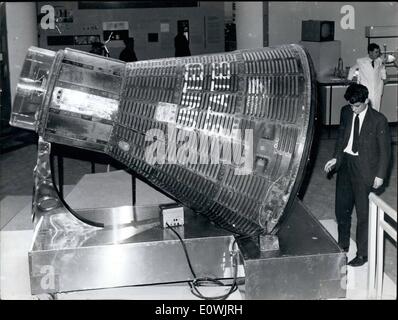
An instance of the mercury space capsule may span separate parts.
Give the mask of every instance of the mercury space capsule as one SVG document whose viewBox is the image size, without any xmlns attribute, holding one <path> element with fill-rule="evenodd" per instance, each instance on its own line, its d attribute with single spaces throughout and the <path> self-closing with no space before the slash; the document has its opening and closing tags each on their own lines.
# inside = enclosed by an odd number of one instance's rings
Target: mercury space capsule
<svg viewBox="0 0 398 320">
<path fill-rule="evenodd" d="M 10 122 L 14 126 L 35 131 L 46 141 L 104 153 L 130 168 L 135 174 L 194 211 L 204 215 L 221 227 L 241 235 L 272 234 L 290 207 L 299 189 L 307 162 L 313 135 L 315 100 L 314 75 L 309 55 L 301 46 L 293 44 L 282 46 L 178 58 L 169 58 L 128 63 L 75 50 L 67 49 L 56 52 L 34 47 L 28 50 L 18 85 Z"/>
</svg>

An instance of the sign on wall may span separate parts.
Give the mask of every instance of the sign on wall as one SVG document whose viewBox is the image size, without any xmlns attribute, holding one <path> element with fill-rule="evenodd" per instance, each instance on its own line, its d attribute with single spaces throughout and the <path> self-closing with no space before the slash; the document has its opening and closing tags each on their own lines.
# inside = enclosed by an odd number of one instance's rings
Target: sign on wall
<svg viewBox="0 0 398 320">
<path fill-rule="evenodd" d="M 129 25 L 128 21 L 108 21 L 102 23 L 104 34 L 103 33 L 104 40 L 108 40 L 110 37 L 110 40 L 118 40 L 127 39 L 129 36 Z"/>
</svg>

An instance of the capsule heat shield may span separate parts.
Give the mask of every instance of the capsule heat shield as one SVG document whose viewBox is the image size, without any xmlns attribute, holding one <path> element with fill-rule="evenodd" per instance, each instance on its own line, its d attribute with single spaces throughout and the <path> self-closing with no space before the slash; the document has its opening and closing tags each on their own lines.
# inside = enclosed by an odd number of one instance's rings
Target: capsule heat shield
<svg viewBox="0 0 398 320">
<path fill-rule="evenodd" d="M 47 141 L 65 144 L 106 153 L 135 171 L 139 175 L 188 207 L 207 216 L 222 227 L 241 234 L 272 233 L 298 191 L 311 145 L 314 123 L 314 82 L 311 63 L 304 49 L 297 45 L 285 45 L 279 47 L 244 50 L 220 54 L 143 61 L 126 64 L 120 61 L 69 49 L 61 50 L 54 56 L 51 69 L 47 68 L 46 82 L 42 91 L 41 104 L 36 102 L 35 121 L 30 128 L 35 130 Z M 18 120 L 23 116 L 24 109 L 19 103 L 13 110 L 11 124 L 22 127 Z"/>
</svg>

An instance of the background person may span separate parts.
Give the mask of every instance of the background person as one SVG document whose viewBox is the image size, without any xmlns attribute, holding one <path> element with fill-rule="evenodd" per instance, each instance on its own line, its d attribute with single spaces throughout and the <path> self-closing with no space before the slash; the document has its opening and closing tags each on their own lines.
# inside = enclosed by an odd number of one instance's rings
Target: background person
<svg viewBox="0 0 398 320">
<path fill-rule="evenodd" d="M 174 39 L 175 51 L 175 57 L 178 57 L 191 56 L 189 45 L 189 43 L 187 39 L 182 31 L 179 31 L 177 35 L 176 35 Z"/>
<path fill-rule="evenodd" d="M 357 59 L 356 64 L 350 68 L 348 76 L 348 80 L 354 80 L 363 85 L 366 86 L 369 92 L 369 98 L 372 108 L 378 111 L 380 110 L 381 100 L 382 95 L 383 91 L 384 82 L 386 82 L 386 72 L 385 67 L 382 60 L 380 56 L 380 48 L 376 43 L 371 43 L 368 47 L 368 56 L 366 57 Z M 358 71 L 358 76 L 355 75 L 356 71 Z"/>
<path fill-rule="evenodd" d="M 134 62 L 138 60 L 136 56 L 136 54 L 134 50 L 134 38 L 128 38 L 123 40 L 125 45 L 125 47 L 122 51 L 119 56 L 119 60 L 121 60 L 125 62 Z"/>
<path fill-rule="evenodd" d="M 393 55 L 394 59 L 393 62 L 394 66 L 398 68 L 398 52 L 393 52 L 395 53 Z M 398 49 L 396 50 L 398 51 Z"/>
</svg>

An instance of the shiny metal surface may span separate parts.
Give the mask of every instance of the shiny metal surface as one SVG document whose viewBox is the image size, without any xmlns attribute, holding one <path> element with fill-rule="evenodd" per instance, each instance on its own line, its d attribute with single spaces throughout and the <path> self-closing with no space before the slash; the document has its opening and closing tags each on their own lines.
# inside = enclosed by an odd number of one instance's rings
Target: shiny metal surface
<svg viewBox="0 0 398 320">
<path fill-rule="evenodd" d="M 49 88 L 48 85 L 49 78 L 52 73 L 52 68 L 56 53 L 52 51 L 40 48 L 32 47 L 28 49 L 28 51 L 22 69 L 16 91 L 16 96 L 13 104 L 10 122 L 11 125 L 20 127 L 26 129 L 38 131 L 38 120 L 40 117 L 40 113 L 44 106 L 43 107 L 44 98 Z"/>
<path fill-rule="evenodd" d="M 76 246 L 80 245 L 92 236 L 97 237 L 100 230 L 101 239 L 108 239 L 105 241 L 118 243 L 126 238 L 134 234 L 136 230 L 141 230 L 145 229 L 144 225 L 153 225 L 155 221 L 158 221 L 159 211 L 159 206 L 125 206 L 109 208 L 96 208 L 75 210 L 71 209 L 59 196 L 57 191 L 54 186 L 50 163 L 51 144 L 39 136 L 37 162 L 34 171 L 34 188 L 32 206 L 32 219 L 35 225 L 35 233 L 39 232 L 35 237 L 33 251 L 39 243 L 41 249 L 46 245 L 56 247 L 61 250 L 65 244 L 72 242 Z M 47 235 L 43 230 L 49 230 Z M 37 241 L 39 238 L 44 240 Z"/>
<path fill-rule="evenodd" d="M 34 173 L 35 183 L 32 210 L 35 227 L 32 245 L 29 251 L 29 265 L 32 294 L 50 293 L 160 283 L 176 282 L 193 280 L 180 242 L 171 230 L 161 228 L 159 218 L 159 206 L 124 206 L 112 208 L 95 208 L 70 211 L 59 197 L 52 181 L 49 158 L 52 145 L 39 137 L 37 164 Z M 186 244 L 196 275 L 220 278 L 231 278 L 233 274 L 230 252 L 234 238 L 228 231 L 215 227 L 204 217 L 186 209 L 185 214 L 186 226 L 176 228 Z"/>
<path fill-rule="evenodd" d="M 37 159 L 33 174 L 34 178 L 34 183 L 32 207 L 32 221 L 36 224 L 40 218 L 48 212 L 67 212 L 67 211 L 62 204 L 60 199 L 54 187 L 50 161 L 51 144 L 43 140 L 42 137 L 39 137 Z"/>
<path fill-rule="evenodd" d="M 147 220 L 138 225 L 130 224 L 109 226 L 102 229 L 88 226 L 69 214 L 61 213 L 52 215 L 45 215 L 36 227 L 34 241 L 32 249 L 29 253 L 29 259 L 32 294 L 60 292 L 138 285 L 175 282 L 193 280 L 193 276 L 189 270 L 181 243 L 171 230 L 160 228 L 158 220 Z M 226 231 L 215 227 L 205 218 L 189 211 L 185 211 L 186 226 L 176 228 L 184 240 L 194 269 L 198 276 L 205 276 L 219 278 L 231 278 L 233 274 L 230 252 L 232 248 L 233 236 Z"/>
<path fill-rule="evenodd" d="M 301 183 L 312 139 L 314 116 L 314 79 L 310 58 L 301 46 L 285 45 L 280 47 L 243 50 L 220 54 L 142 61 L 127 64 L 123 62 L 69 49 L 62 50 L 55 54 L 46 82 L 41 83 L 40 103 L 34 104 L 35 121 L 28 125 L 20 120 L 23 116 L 32 117 L 23 106 L 31 102 L 25 100 L 14 110 L 12 124 L 36 130 L 45 141 L 65 144 L 106 153 L 131 168 L 140 176 L 196 212 L 204 214 L 225 229 L 245 235 L 256 233 L 271 234 L 276 232 L 278 223 L 289 209 Z M 167 163 L 153 158 L 152 147 L 167 142 Z M 161 135 L 153 135 L 153 129 L 161 130 Z M 21 99 L 22 93 L 15 99 Z"/>
<path fill-rule="evenodd" d="M 292 208 L 292 212 L 283 223 L 278 234 L 280 246 L 280 252 L 272 252 L 260 251 L 258 246 L 254 246 L 248 241 L 244 242 L 238 241 L 245 272 L 245 299 L 252 300 L 264 299 L 271 300 L 314 299 L 312 300 L 346 298 L 347 278 L 346 255 L 338 246 L 336 242 L 318 221 L 299 200 L 295 199 Z"/>
<path fill-rule="evenodd" d="M 32 207 L 34 225 L 34 235 L 32 245 L 29 251 L 29 265 L 32 294 L 48 293 L 161 283 L 176 282 L 192 280 L 193 276 L 189 270 L 181 243 L 171 230 L 161 228 L 159 220 L 159 206 L 124 206 L 112 208 L 96 208 L 71 211 L 59 197 L 54 187 L 50 165 L 51 144 L 39 137 L 37 162 L 34 172 L 34 191 Z M 185 242 L 195 271 L 198 275 L 219 278 L 231 278 L 233 273 L 231 255 L 233 237 L 228 231 L 215 227 L 204 217 L 185 209 L 186 226 L 177 228 Z"/>
</svg>

